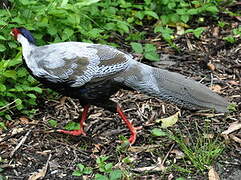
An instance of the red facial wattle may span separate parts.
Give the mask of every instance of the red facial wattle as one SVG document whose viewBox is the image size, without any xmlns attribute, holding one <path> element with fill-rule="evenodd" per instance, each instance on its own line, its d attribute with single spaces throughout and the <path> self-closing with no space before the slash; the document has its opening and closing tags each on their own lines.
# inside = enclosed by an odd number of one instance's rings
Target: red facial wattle
<svg viewBox="0 0 241 180">
<path fill-rule="evenodd" d="M 18 30 L 20 29 L 15 28 L 13 30 L 12 28 L 11 34 L 15 37 L 13 38 L 17 39 L 18 34 L 22 33 Z"/>
</svg>

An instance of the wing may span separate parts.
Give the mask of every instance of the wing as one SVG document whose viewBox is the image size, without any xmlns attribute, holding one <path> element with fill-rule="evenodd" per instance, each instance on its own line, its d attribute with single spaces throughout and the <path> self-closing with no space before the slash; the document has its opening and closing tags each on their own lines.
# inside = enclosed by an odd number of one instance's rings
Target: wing
<svg viewBox="0 0 241 180">
<path fill-rule="evenodd" d="M 94 82 L 95 83 L 99 81 L 111 79 L 117 76 L 121 72 L 125 70 L 128 66 L 128 61 L 133 59 L 132 57 L 112 47 L 104 45 L 84 43 L 72 42 L 65 43 L 61 43 L 39 47 L 35 49 L 30 58 L 36 62 L 35 75 L 39 77 L 45 78 L 54 83 L 58 83 L 58 82 L 70 84 L 71 87 L 78 87 L 90 82 L 90 83 Z"/>
</svg>

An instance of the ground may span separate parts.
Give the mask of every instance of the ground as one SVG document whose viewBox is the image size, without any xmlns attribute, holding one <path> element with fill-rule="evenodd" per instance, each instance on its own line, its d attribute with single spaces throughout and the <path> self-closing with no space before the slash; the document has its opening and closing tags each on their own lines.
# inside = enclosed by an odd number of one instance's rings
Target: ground
<svg viewBox="0 0 241 180">
<path fill-rule="evenodd" d="M 151 42 L 156 44 L 163 55 L 161 63 L 150 63 L 135 54 L 136 59 L 145 63 L 163 68 L 183 74 L 208 86 L 221 95 L 228 98 L 232 103 L 236 103 L 236 111 L 225 114 L 215 114 L 211 112 L 197 112 L 181 109 L 172 104 L 168 104 L 160 100 L 135 92 L 120 90 L 112 99 L 120 103 L 125 113 L 135 126 L 143 126 L 142 130 L 139 130 L 136 143 L 129 147 L 120 144 L 120 135 L 128 138 L 129 134 L 128 130 L 117 115 L 97 107 L 91 107 L 91 111 L 87 121 L 85 129 L 87 136 L 74 137 L 54 132 L 48 121 L 53 120 L 58 122 L 57 127 L 61 128 L 68 122 L 72 120 L 77 121 L 82 109 L 78 101 L 68 98 L 64 102 L 60 95 L 58 100 L 39 99 L 39 112 L 32 118 L 20 116 L 8 124 L 9 129 L 0 133 L 0 144 L 1 152 L 0 167 L 3 171 L 1 178 L 7 177 L 11 179 L 26 179 L 35 173 L 45 179 L 92 179 L 96 173 L 100 173 L 100 166 L 95 160 L 101 156 L 108 156 L 108 163 L 113 163 L 115 169 L 122 169 L 124 179 L 175 179 L 182 176 L 188 179 L 208 179 L 208 169 L 202 171 L 195 167 L 182 148 L 182 144 L 167 136 L 155 136 L 150 132 L 155 128 L 161 129 L 161 123 L 156 123 L 157 119 L 169 117 L 180 111 L 177 123 L 165 130 L 177 137 L 182 137 L 186 146 L 192 148 L 195 144 L 197 137 L 206 135 L 210 141 L 217 141 L 220 145 L 222 151 L 218 157 L 212 161 L 211 165 L 221 179 L 241 179 L 241 130 L 239 129 L 230 133 L 225 136 L 220 134 L 230 127 L 232 123 L 241 123 L 241 93 L 240 89 L 241 83 L 241 46 L 240 39 L 234 43 L 229 43 L 221 39 L 230 31 L 241 24 L 239 20 L 233 20 L 232 27 L 225 29 L 213 25 L 205 26 L 207 30 L 199 39 L 190 34 L 180 36 L 175 42 L 179 48 L 179 52 L 171 48 L 160 40 L 152 37 Z M 93 174 L 80 177 L 71 175 L 79 162 L 86 167 L 93 167 Z M 29 179 L 38 179 L 33 176 Z"/>
</svg>

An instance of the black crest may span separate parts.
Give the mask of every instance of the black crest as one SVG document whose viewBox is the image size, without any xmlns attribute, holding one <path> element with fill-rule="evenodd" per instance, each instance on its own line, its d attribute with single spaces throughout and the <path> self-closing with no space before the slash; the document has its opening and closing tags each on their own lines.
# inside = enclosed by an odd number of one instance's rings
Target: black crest
<svg viewBox="0 0 241 180">
<path fill-rule="evenodd" d="M 28 39 L 29 42 L 33 44 L 35 44 L 35 40 L 31 33 L 29 33 L 31 32 L 26 29 L 22 27 L 18 28 L 17 28 L 26 39 Z"/>
</svg>

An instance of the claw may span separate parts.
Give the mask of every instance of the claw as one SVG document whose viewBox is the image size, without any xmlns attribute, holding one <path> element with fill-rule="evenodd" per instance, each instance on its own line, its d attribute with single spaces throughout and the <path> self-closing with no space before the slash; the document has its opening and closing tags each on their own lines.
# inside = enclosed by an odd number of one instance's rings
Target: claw
<svg viewBox="0 0 241 180">
<path fill-rule="evenodd" d="M 82 135 L 86 136 L 86 134 L 83 129 L 75 130 L 67 131 L 69 130 L 65 130 L 59 129 L 61 130 L 57 130 L 57 132 L 64 133 L 64 134 L 68 134 L 76 136 Z"/>
<path fill-rule="evenodd" d="M 136 139 L 137 131 L 138 130 L 142 129 L 142 126 L 138 126 L 140 127 L 134 127 L 129 131 L 131 131 L 131 135 L 129 139 L 128 140 L 131 145 L 135 143 Z"/>
<path fill-rule="evenodd" d="M 58 132 L 71 135 L 77 136 L 82 135 L 86 136 L 86 133 L 84 131 L 84 127 L 85 123 L 84 122 L 87 118 L 88 108 L 89 110 L 89 105 L 85 105 L 84 108 L 84 112 L 83 110 L 82 116 L 80 120 L 80 129 L 78 130 L 70 130 L 72 131 L 64 130 L 57 130 L 57 132 Z"/>
</svg>

